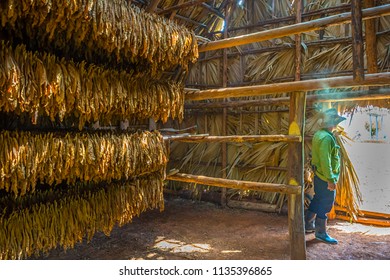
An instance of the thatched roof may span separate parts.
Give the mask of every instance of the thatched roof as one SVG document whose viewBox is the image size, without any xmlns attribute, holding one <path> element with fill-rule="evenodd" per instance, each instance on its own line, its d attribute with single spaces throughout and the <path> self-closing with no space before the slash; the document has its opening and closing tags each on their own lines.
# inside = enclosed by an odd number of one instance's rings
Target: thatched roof
<svg viewBox="0 0 390 280">
<path fill-rule="evenodd" d="M 194 31 L 200 43 L 222 39 L 224 36 L 232 37 L 294 24 L 296 11 L 292 0 L 276 1 L 268 0 L 256 1 L 246 0 L 238 1 L 222 0 L 218 1 L 205 0 L 196 0 L 190 1 L 178 0 L 174 1 L 164 0 L 156 1 L 136 0 L 132 2 L 148 10 L 154 5 L 154 12 L 171 19 Z M 227 49 L 228 58 L 227 87 L 241 86 L 293 81 L 295 70 L 295 35 L 248 44 Z M 352 75 L 353 67 L 351 42 L 352 26 L 348 23 L 328 26 L 319 30 L 302 33 L 302 53 L 301 80 Z M 201 53 L 197 64 L 193 67 L 187 82 L 187 87 L 202 89 L 223 87 L 222 74 L 222 50 Z M 304 22 L 351 11 L 351 2 L 346 0 L 316 1 L 305 1 L 302 13 L 302 21 Z M 379 72 L 387 72 L 390 68 L 390 38 L 390 16 L 382 16 L 376 19 L 377 37 L 377 64 Z M 349 110 L 357 104 L 364 106 L 370 104 L 389 107 L 389 101 L 384 99 L 376 101 L 343 102 L 342 106 Z M 330 89 L 326 91 L 342 92 L 360 89 L 356 88 L 351 89 Z M 389 4 L 388 0 L 376 1 L 377 6 Z M 308 94 L 324 93 L 319 91 L 313 91 Z"/>
</svg>

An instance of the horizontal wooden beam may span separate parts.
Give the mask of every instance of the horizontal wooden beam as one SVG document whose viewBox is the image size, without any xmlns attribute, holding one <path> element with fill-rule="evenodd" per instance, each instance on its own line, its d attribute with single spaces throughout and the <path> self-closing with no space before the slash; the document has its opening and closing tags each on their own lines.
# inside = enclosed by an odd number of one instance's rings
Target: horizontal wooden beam
<svg viewBox="0 0 390 280">
<path fill-rule="evenodd" d="M 161 15 L 172 12 L 176 10 L 177 10 L 189 7 L 193 7 L 201 4 L 202 3 L 208 1 L 206 0 L 192 0 L 187 2 L 173 6 L 170 7 L 166 9 L 158 11 L 157 14 Z"/>
<path fill-rule="evenodd" d="M 287 168 L 286 167 L 276 166 L 262 166 L 251 164 L 235 164 L 234 167 L 235 168 L 246 170 L 251 170 L 255 169 L 261 171 L 265 171 L 265 172 L 269 171 L 273 171 L 286 172 Z M 211 163 L 209 162 L 197 160 L 193 162 L 193 165 L 198 166 L 207 166 L 205 167 L 214 166 L 221 166 L 223 165 L 219 162 L 215 163 Z M 173 159 L 169 159 L 169 164 L 180 165 L 182 165 L 182 160 Z"/>
<path fill-rule="evenodd" d="M 278 28 L 257 32 L 250 34 L 238 36 L 206 43 L 199 46 L 199 52 L 202 52 L 227 48 L 263 41 L 282 37 L 320 29 L 326 26 L 335 25 L 351 21 L 351 12 L 350 12 L 340 14 L 306 22 L 289 25 Z M 369 8 L 362 10 L 362 15 L 363 19 L 369 19 L 390 14 L 390 4 L 389 4 L 371 8 Z"/>
<path fill-rule="evenodd" d="M 167 179 L 173 181 L 178 181 L 190 183 L 194 183 L 218 187 L 247 190 L 267 192 L 274 192 L 290 194 L 300 194 L 302 187 L 298 186 L 282 184 L 268 183 L 261 182 L 243 181 L 227 179 L 218 178 L 196 175 L 187 174 L 181 173 L 176 174 L 167 176 Z"/>
<path fill-rule="evenodd" d="M 185 94 L 186 100 L 200 100 L 224 98 L 235 97 L 257 96 L 270 94 L 294 92 L 295 91 L 303 91 L 322 90 L 334 88 L 344 88 L 366 86 L 373 86 L 390 85 L 390 72 L 382 72 L 384 73 L 368 74 L 365 76 L 365 80 L 360 82 L 354 81 L 352 76 L 346 76 L 300 81 L 261 85 L 241 87 L 227 88 L 213 89 L 197 91 Z"/>
<path fill-rule="evenodd" d="M 273 24 L 278 23 L 278 24 L 288 22 L 295 21 L 296 17 L 295 15 L 292 16 L 282 17 L 264 20 L 257 23 L 248 25 L 230 28 L 229 27 L 228 32 L 232 32 L 244 29 L 252 29 L 261 27 Z M 327 14 L 338 13 L 348 11 L 351 9 L 351 4 L 345 4 L 339 6 L 331 7 L 318 10 L 310 11 L 302 14 L 302 18 L 304 18 L 321 15 Z M 213 32 L 210 34 L 217 34 L 222 32 L 220 31 L 218 32 Z"/>
<path fill-rule="evenodd" d="M 295 44 L 283 44 L 279 46 L 264 47 L 264 48 L 249 49 L 244 51 L 233 51 L 228 53 L 228 57 L 243 56 L 262 53 L 271 52 L 276 52 L 295 48 Z M 310 47 L 331 45 L 342 44 L 351 44 L 352 37 L 345 37 L 341 38 L 323 39 L 320 40 L 305 42 L 306 47 Z M 210 56 L 205 57 L 197 60 L 198 63 L 212 60 L 221 58 L 223 56 L 216 51 L 216 55 Z M 385 36 L 390 34 L 390 30 L 386 30 L 375 33 L 377 37 L 381 36 Z"/>
<path fill-rule="evenodd" d="M 258 109 L 250 110 L 235 110 L 229 111 L 229 115 L 237 116 L 240 115 L 256 114 L 273 113 L 282 113 L 289 112 L 289 108 L 285 106 L 285 108 L 276 109 L 262 110 L 256 110 Z M 214 115 L 220 115 L 223 110 L 224 109 L 215 109 L 211 111 L 210 110 L 200 109 L 195 109 L 193 110 L 187 110 L 184 112 L 186 116 L 191 115 L 195 115 L 200 116 L 205 115 L 209 116 Z"/>
<path fill-rule="evenodd" d="M 208 10 L 212 13 L 221 18 L 222 19 L 224 19 L 224 15 L 218 10 L 210 6 L 209 4 L 205 3 L 201 3 L 202 7 L 203 7 Z"/>
<path fill-rule="evenodd" d="M 204 24 L 200 22 L 198 22 L 189 18 L 176 14 L 174 17 L 176 18 L 187 22 L 198 26 L 206 30 L 208 30 L 208 29 L 207 25 Z"/>
<path fill-rule="evenodd" d="M 307 95 L 307 103 L 324 102 L 332 102 L 355 101 L 362 101 L 381 100 L 390 99 L 390 88 L 379 88 L 381 89 L 355 91 L 337 92 L 325 94 L 317 94 Z M 290 97 L 280 97 L 278 98 L 267 98 L 255 100 L 248 100 L 226 101 L 220 102 L 198 103 L 189 103 L 185 104 L 185 109 L 209 109 L 222 108 L 245 107 L 265 106 L 272 105 L 284 105 L 289 103 Z"/>
<path fill-rule="evenodd" d="M 235 208 L 248 210 L 252 210 L 266 212 L 273 213 L 278 212 L 279 209 L 278 209 L 276 204 L 264 203 L 259 202 L 243 201 L 228 199 L 227 202 L 227 206 L 230 208 Z"/>
<path fill-rule="evenodd" d="M 371 218 L 357 217 L 356 219 L 350 218 L 352 217 L 337 214 L 336 217 L 336 219 L 344 220 L 350 222 L 351 222 L 351 220 L 358 223 L 363 224 L 377 226 L 386 227 L 390 227 L 390 220 L 379 219 L 375 218 Z"/>
<path fill-rule="evenodd" d="M 245 107 L 249 107 L 273 105 L 280 105 L 289 103 L 290 98 L 288 97 L 282 97 L 278 98 L 267 98 L 255 100 L 238 100 L 218 102 L 200 103 L 201 102 L 193 103 L 186 103 L 185 105 L 185 109 L 211 109 L 222 108 Z"/>
<path fill-rule="evenodd" d="M 254 143 L 259 142 L 301 142 L 301 136 L 285 135 L 239 135 L 217 136 L 193 135 L 185 137 L 175 138 L 168 139 L 174 141 L 192 143 L 200 143 L 204 142 L 211 143 L 217 143 L 215 142 L 222 143 L 230 142 L 241 143 L 246 143 L 250 142 Z"/>
</svg>

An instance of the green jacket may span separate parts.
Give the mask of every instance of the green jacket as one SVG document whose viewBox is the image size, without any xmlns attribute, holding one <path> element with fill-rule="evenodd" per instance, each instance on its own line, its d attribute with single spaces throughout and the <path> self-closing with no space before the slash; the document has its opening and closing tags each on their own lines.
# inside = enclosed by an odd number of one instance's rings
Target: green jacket
<svg viewBox="0 0 390 280">
<path fill-rule="evenodd" d="M 321 129 L 315 133 L 312 142 L 312 165 L 315 166 L 315 174 L 324 181 L 329 182 L 337 183 L 339 179 L 340 169 L 340 154 L 339 152 L 340 148 L 337 144 L 336 140 L 333 134 L 327 130 Z"/>
</svg>

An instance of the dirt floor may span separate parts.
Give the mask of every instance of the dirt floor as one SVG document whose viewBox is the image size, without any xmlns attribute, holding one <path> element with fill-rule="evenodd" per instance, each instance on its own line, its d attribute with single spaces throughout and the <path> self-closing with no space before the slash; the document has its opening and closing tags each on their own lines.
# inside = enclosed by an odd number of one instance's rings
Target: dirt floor
<svg viewBox="0 0 390 280">
<path fill-rule="evenodd" d="M 115 228 L 109 237 L 98 233 L 89 244 L 85 242 L 76 245 L 74 249 L 66 251 L 59 249 L 54 250 L 39 259 L 98 259 L 123 260 L 127 259 L 202 260 L 226 260 L 233 259 L 242 260 L 249 259 L 253 260 L 262 259 L 281 260 L 290 258 L 287 216 L 247 210 L 227 208 L 223 209 L 217 205 L 210 203 L 177 198 L 168 198 L 163 212 L 155 211 L 146 212 L 132 222 L 120 228 Z M 338 245 L 328 245 L 315 240 L 314 234 L 306 235 L 307 243 L 307 259 L 316 260 L 336 259 L 351 260 L 360 259 L 369 260 L 390 259 L 390 228 L 381 228 L 352 224 L 342 221 L 331 221 L 329 233 L 340 241 Z"/>
<path fill-rule="evenodd" d="M 239 209 L 222 208 L 215 204 L 184 199 L 166 197 L 165 212 L 152 211 L 144 213 L 131 223 L 120 228 L 115 228 L 109 238 L 101 233 L 97 234 L 89 244 L 85 242 L 76 245 L 74 249 L 66 251 L 57 248 L 40 259 L 166 259 L 170 260 L 189 259 L 201 260 L 234 259 L 266 259 L 281 260 L 290 258 L 289 249 L 289 240 L 287 216 Z M 306 235 L 307 258 L 313 260 L 341 259 L 346 260 L 362 259 L 367 260 L 390 259 L 390 228 L 381 228 L 350 223 L 343 221 L 330 221 L 329 233 L 339 240 L 339 244 L 334 246 L 321 243 L 314 238 L 314 234 Z M 390 213 L 390 170 L 389 166 L 390 152 L 390 144 L 357 143 L 347 148 L 360 179 L 363 198 L 362 209 L 379 212 Z"/>
</svg>

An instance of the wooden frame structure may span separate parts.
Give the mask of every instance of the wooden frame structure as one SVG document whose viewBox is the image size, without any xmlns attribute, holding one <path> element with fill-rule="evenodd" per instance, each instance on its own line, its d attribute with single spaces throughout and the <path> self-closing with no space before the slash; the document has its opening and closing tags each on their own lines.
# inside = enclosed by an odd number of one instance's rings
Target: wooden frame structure
<svg viewBox="0 0 390 280">
<path fill-rule="evenodd" d="M 223 81 L 222 88 L 202 90 L 189 90 L 186 95 L 187 100 L 196 101 L 210 99 L 225 99 L 221 101 L 204 104 L 191 103 L 186 105 L 187 109 L 222 108 L 223 112 L 222 136 L 190 136 L 169 139 L 172 141 L 195 142 L 214 142 L 269 141 L 288 141 L 288 181 L 285 185 L 255 182 L 250 182 L 225 179 L 226 173 L 222 174 L 224 178 L 215 178 L 185 174 L 177 174 L 168 176 L 169 180 L 198 183 L 226 188 L 235 188 L 288 193 L 288 214 L 290 241 L 290 253 L 291 259 L 306 259 L 306 251 L 303 212 L 303 192 L 304 180 L 303 175 L 304 161 L 305 119 L 306 103 L 318 100 L 327 101 L 333 98 L 339 99 L 340 95 L 334 97 L 330 94 L 324 94 L 320 96 L 306 96 L 306 91 L 334 88 L 342 88 L 358 86 L 377 86 L 390 84 L 390 72 L 382 73 L 377 73 L 376 63 L 375 32 L 375 27 L 372 22 L 373 18 L 390 14 L 390 5 L 384 5 L 374 8 L 371 0 L 364 0 L 365 9 L 363 9 L 360 0 L 352 0 L 351 11 L 302 23 L 302 0 L 295 1 L 296 10 L 295 24 L 287 26 L 240 36 L 227 38 L 227 30 L 224 31 L 224 39 L 200 45 L 199 51 L 203 52 L 220 49 L 224 50 L 222 56 Z M 278 83 L 263 85 L 228 88 L 226 81 L 227 54 L 226 48 L 283 37 L 295 34 L 295 51 L 296 55 L 295 64 L 295 81 L 287 83 Z M 347 76 L 308 80 L 301 81 L 301 33 L 320 29 L 326 26 L 347 23 L 352 22 L 353 68 L 353 75 Z M 277 135 L 226 136 L 226 108 L 275 104 L 289 104 L 289 135 L 277 138 Z M 341 98 L 352 99 L 360 98 L 369 100 L 389 98 L 389 91 L 385 89 L 377 91 L 371 95 L 366 92 L 352 92 Z M 248 100 L 227 102 L 226 98 L 233 97 L 241 97 L 265 95 L 275 93 L 290 93 L 290 97 L 259 100 Z M 367 58 L 369 66 L 368 74 L 364 74 L 362 23 L 362 19 L 367 21 L 366 31 L 372 33 L 365 38 L 367 46 Z M 226 147 L 222 146 L 222 170 L 226 169 Z M 230 18 L 227 12 L 226 21 Z"/>
</svg>

